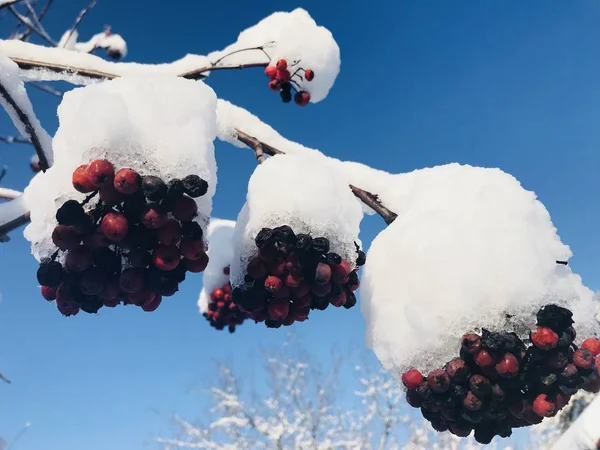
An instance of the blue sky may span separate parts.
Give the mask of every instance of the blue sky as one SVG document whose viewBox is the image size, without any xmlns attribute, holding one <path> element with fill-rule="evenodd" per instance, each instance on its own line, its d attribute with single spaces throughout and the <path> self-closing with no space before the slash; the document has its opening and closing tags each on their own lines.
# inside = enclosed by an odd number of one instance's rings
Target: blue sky
<svg viewBox="0 0 600 450">
<path fill-rule="evenodd" d="M 226 46 L 244 29 L 274 11 L 302 6 L 333 33 L 341 48 L 342 71 L 327 100 L 303 109 L 281 103 L 268 90 L 261 70 L 214 74 L 208 81 L 218 95 L 252 111 L 287 137 L 338 158 L 356 160 L 387 171 L 402 172 L 450 162 L 499 167 L 517 177 L 527 189 L 534 190 L 550 212 L 562 238 L 573 250 L 572 266 L 591 288 L 599 289 L 600 249 L 599 231 L 600 99 L 598 44 L 600 37 L 600 4 L 594 0 L 572 2 L 533 0 L 526 2 L 465 0 L 458 2 L 434 1 L 257 1 L 201 2 L 178 2 L 171 8 L 163 1 L 101 0 L 80 27 L 83 38 L 99 31 L 108 23 L 129 42 L 129 62 L 167 62 L 189 53 L 203 53 Z M 33 425 L 14 450 L 133 450 L 151 448 L 151 437 L 169 431 L 168 415 L 173 412 L 200 417 L 199 401 L 187 393 L 213 374 L 213 359 L 231 359 L 243 370 L 250 367 L 260 346 L 280 345 L 285 334 L 248 323 L 233 334 L 215 332 L 197 312 L 196 302 L 202 277 L 190 277 L 176 297 L 169 299 L 152 315 L 130 308 L 116 308 L 95 316 L 61 317 L 55 307 L 40 298 L 35 277 L 36 263 L 19 231 L 10 243 L 0 245 L 0 370 L 15 381 L 12 385 L 0 385 L 0 435 L 11 441 L 27 420 Z M 325 358 L 332 345 L 363 349 L 364 322 L 358 307 L 349 311 L 327 311 L 294 328 L 317 358 Z M 244 201 L 246 182 L 256 163 L 250 153 L 218 142 L 219 183 L 213 214 L 218 217 L 234 218 Z M 27 165 L 32 150 L 25 146 L 1 146 L 0 163 L 10 167 L 2 186 L 23 189 L 31 175 Z M 77 0 L 58 0 L 45 21 L 49 33 L 58 38 L 85 2 Z M 56 98 L 33 90 L 32 98 L 40 119 L 50 132 L 56 131 Z M 384 226 L 378 218 L 365 219 L 361 237 L 367 244 Z M 0 115 L 0 134 L 14 134 L 12 123 Z M 13 20 L 3 15 L 0 26 L 3 37 Z"/>
</svg>

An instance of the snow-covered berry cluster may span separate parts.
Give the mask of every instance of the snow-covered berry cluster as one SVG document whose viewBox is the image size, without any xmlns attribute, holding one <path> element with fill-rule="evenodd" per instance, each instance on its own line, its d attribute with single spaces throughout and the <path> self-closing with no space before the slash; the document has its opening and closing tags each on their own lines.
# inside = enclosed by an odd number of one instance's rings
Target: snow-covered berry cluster
<svg viewBox="0 0 600 450">
<path fill-rule="evenodd" d="M 279 92 L 282 102 L 287 103 L 291 102 L 292 98 L 292 90 L 297 91 L 294 95 L 294 102 L 299 106 L 306 106 L 310 101 L 310 94 L 306 91 L 295 89 L 298 85 L 294 78 L 295 76 L 300 80 L 304 79 L 309 82 L 314 79 L 314 72 L 310 69 L 305 69 L 297 67 L 292 74 L 289 70 L 299 63 L 292 64 L 288 66 L 288 62 L 284 59 L 279 59 L 275 66 L 268 66 L 265 70 L 265 74 L 270 80 L 269 85 L 269 89 L 275 92 Z M 304 75 L 302 78 L 302 72 Z"/>
<path fill-rule="evenodd" d="M 600 342 L 596 339 L 586 339 L 579 349 L 574 344 L 575 334 L 571 311 L 555 305 L 547 305 L 537 312 L 537 328 L 530 333 L 531 345 L 527 346 L 514 332 L 493 332 L 483 329 L 482 334 L 465 334 L 461 341 L 460 356 L 447 363 L 443 368 L 434 370 L 425 377 L 415 368 L 403 373 L 402 381 L 407 389 L 406 400 L 412 406 L 419 409 L 437 432 L 449 431 L 459 437 L 467 437 L 473 430 L 475 439 L 480 443 L 487 444 L 496 436 L 507 437 L 512 434 L 512 429 L 540 423 L 544 417 L 551 417 L 568 404 L 571 396 L 581 389 L 591 392 L 600 392 Z"/>
<path fill-rule="evenodd" d="M 264 228 L 256 235 L 255 242 L 258 252 L 248 263 L 244 283 L 232 291 L 233 299 L 242 311 L 247 311 L 256 322 L 264 322 L 268 328 L 278 328 L 282 325 L 288 326 L 296 322 L 301 322 L 307 319 L 311 310 L 325 310 L 330 304 L 336 307 L 352 308 L 356 303 L 355 292 L 360 284 L 357 271 L 367 261 L 364 252 L 357 246 L 357 256 L 354 270 L 350 262 L 343 260 L 341 256 L 330 251 L 330 241 L 322 237 L 312 237 L 308 234 L 295 234 L 291 227 L 285 225 L 273 229 Z"/>
<path fill-rule="evenodd" d="M 215 288 L 211 293 L 207 308 L 203 315 L 209 321 L 210 325 L 218 330 L 222 330 L 227 326 L 230 333 L 235 332 L 236 325 L 241 325 L 245 319 L 249 317 L 249 313 L 241 311 L 239 307 L 233 302 L 231 293 L 232 289 L 231 284 L 228 282 L 221 287 Z M 230 267 L 228 266 L 223 269 L 224 275 L 229 275 Z"/>
<path fill-rule="evenodd" d="M 173 179 L 166 183 L 159 177 L 141 175 L 133 169 L 123 168 L 117 171 L 112 163 L 104 158 L 76 168 L 72 175 L 72 184 L 77 191 L 88 194 L 84 201 L 69 200 L 63 203 L 56 213 L 57 226 L 53 230 L 52 241 L 58 249 L 51 258 L 41 262 L 37 275 L 44 299 L 56 301 L 59 311 L 67 317 L 82 311 L 95 314 L 102 306 L 114 307 L 120 303 L 137 305 L 148 311 L 154 311 L 159 305 L 163 297 L 175 295 L 187 272 L 203 272 L 208 263 L 202 227 L 194 220 L 198 212 L 195 198 L 206 195 L 208 183 L 196 175 L 189 175 L 182 179 Z M 56 259 L 64 252 L 63 264 Z"/>
</svg>

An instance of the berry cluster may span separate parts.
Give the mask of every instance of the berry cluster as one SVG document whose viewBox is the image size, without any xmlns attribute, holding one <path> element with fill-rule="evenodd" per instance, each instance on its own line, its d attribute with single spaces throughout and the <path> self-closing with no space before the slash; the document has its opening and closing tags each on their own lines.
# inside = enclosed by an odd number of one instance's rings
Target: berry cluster
<svg viewBox="0 0 600 450">
<path fill-rule="evenodd" d="M 241 311 L 239 307 L 233 302 L 231 292 L 231 284 L 228 282 L 220 288 L 215 288 L 211 293 L 207 311 L 202 315 L 210 321 L 210 325 L 218 330 L 222 330 L 227 326 L 230 333 L 234 332 L 237 325 L 241 325 L 245 319 L 249 317 L 248 313 Z M 229 275 L 230 267 L 228 266 L 223 269 L 224 275 Z"/>
<path fill-rule="evenodd" d="M 288 326 L 296 322 L 301 322 L 307 319 L 311 310 L 324 310 L 331 304 L 336 307 L 352 308 L 357 302 L 354 293 L 360 284 L 357 271 L 366 261 L 365 253 L 356 245 L 357 256 L 355 269 L 339 255 L 330 251 L 330 243 L 328 239 L 321 237 L 314 238 L 307 234 L 296 234 L 289 226 L 285 225 L 272 229 L 264 228 L 256 235 L 255 242 L 258 249 L 257 255 L 248 262 L 244 284 L 232 291 L 233 301 L 256 322 L 264 322 L 268 328 L 278 328 L 282 325 Z"/>
<path fill-rule="evenodd" d="M 304 69 L 299 67 L 291 74 L 289 70 L 291 67 L 285 59 L 279 59 L 275 66 L 268 66 L 265 70 L 265 75 L 271 80 L 268 85 L 270 90 L 280 93 L 281 100 L 285 103 L 291 102 L 292 98 L 292 89 L 296 91 L 294 98 L 294 102 L 299 106 L 306 106 L 310 100 L 310 93 L 295 88 L 299 86 L 293 77 L 296 77 L 302 80 L 302 71 L 304 74 L 304 79 L 309 82 L 314 79 L 314 72 L 310 69 Z M 292 66 L 298 64 L 296 61 Z"/>
<path fill-rule="evenodd" d="M 527 346 L 515 333 L 500 333 L 483 330 L 481 335 L 469 334 L 462 337 L 460 356 L 447 363 L 442 369 L 433 370 L 425 378 L 416 368 L 403 373 L 402 380 L 407 390 L 407 401 L 411 406 L 421 409 L 422 414 L 432 425 L 435 430 L 441 432 L 449 430 L 453 434 L 462 437 L 468 436 L 474 430 L 474 437 L 479 443 L 488 444 L 495 436 L 510 437 L 513 428 L 524 427 L 540 423 L 544 417 L 551 417 L 568 404 L 571 396 L 581 389 L 593 392 L 600 392 L 600 340 L 587 338 L 579 349 L 573 343 L 575 336 L 571 311 L 554 305 L 546 305 L 537 314 L 537 328 L 530 333 L 531 346 Z"/>
<path fill-rule="evenodd" d="M 163 297 L 175 295 L 187 272 L 203 272 L 208 263 L 202 228 L 194 219 L 198 213 L 195 199 L 207 193 L 208 183 L 194 174 L 166 182 L 155 176 L 142 176 L 130 168 L 123 168 L 115 172 L 113 164 L 106 160 L 96 160 L 87 165 L 80 166 L 73 172 L 72 183 L 77 192 L 90 193 L 83 202 L 68 200 L 57 210 L 56 217 L 58 224 L 53 230 L 52 240 L 58 249 L 53 256 L 40 264 L 37 275 L 43 297 L 47 300 L 55 300 L 59 311 L 67 317 L 82 311 L 95 314 L 102 306 L 114 307 L 120 303 L 140 306 L 146 311 L 154 311 L 160 304 Z M 65 252 L 64 265 L 56 260 L 60 252 Z M 91 202 L 98 196 L 96 203 Z"/>
</svg>

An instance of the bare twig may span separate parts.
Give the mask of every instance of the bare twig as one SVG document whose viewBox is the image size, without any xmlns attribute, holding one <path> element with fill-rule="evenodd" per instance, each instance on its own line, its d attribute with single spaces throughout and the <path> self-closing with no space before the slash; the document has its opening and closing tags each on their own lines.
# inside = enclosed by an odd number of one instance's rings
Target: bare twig
<svg viewBox="0 0 600 450">
<path fill-rule="evenodd" d="M 34 23 L 28 18 L 20 14 L 14 7 L 15 6 L 10 6 L 9 9 L 14 16 L 25 26 L 30 29 L 51 45 L 56 47 L 56 44 L 50 37 L 43 28 L 38 28 L 35 23 Z"/>
<path fill-rule="evenodd" d="M 38 82 L 30 82 L 30 85 L 42 91 L 49 93 L 58 97 L 63 97 L 64 93 L 46 84 Z"/>
<path fill-rule="evenodd" d="M 41 22 L 49 9 L 52 5 L 54 0 L 48 0 L 41 12 L 40 12 L 38 20 Z M 19 38 L 19 39 L 23 41 L 27 41 L 32 32 L 30 28 L 27 28 Z"/>
<path fill-rule="evenodd" d="M 0 171 L 0 183 L 5 176 L 8 170 L 7 166 L 5 164 Z"/>
<path fill-rule="evenodd" d="M 27 144 L 31 145 L 31 141 L 29 139 L 19 136 L 0 136 L 0 141 L 2 141 L 7 144 L 16 144 L 14 143 L 23 144 Z"/>
<path fill-rule="evenodd" d="M 70 29 L 66 39 L 65 42 L 68 42 L 71 37 L 73 33 L 78 27 L 82 20 L 89 10 L 95 6 L 96 2 L 96 0 L 91 0 L 89 4 L 82 10 L 80 12 L 76 18 L 76 19 L 73 25 Z"/>
<path fill-rule="evenodd" d="M 188 79 L 201 79 L 206 77 L 205 73 L 214 71 L 223 70 L 242 69 L 260 67 L 267 67 L 270 62 L 262 62 L 258 63 L 251 63 L 234 65 L 226 66 L 208 66 L 197 69 L 184 73 L 178 76 Z"/>
<path fill-rule="evenodd" d="M 4 0 L 6 1 L 1 4 L 0 5 L 0 10 L 11 6 L 24 0 Z"/>
<path fill-rule="evenodd" d="M 11 381 L 7 378 L 1 373 L 0 374 L 0 380 L 1 380 L 9 384 L 11 384 Z"/>
<path fill-rule="evenodd" d="M 39 158 L 40 164 L 40 168 L 43 172 L 49 168 L 49 163 L 45 154 L 41 143 L 33 125 L 29 117 L 19 106 L 15 101 L 1 82 L 0 83 L 0 95 L 15 112 L 19 120 L 25 128 L 25 131 L 32 143 Z"/>
</svg>

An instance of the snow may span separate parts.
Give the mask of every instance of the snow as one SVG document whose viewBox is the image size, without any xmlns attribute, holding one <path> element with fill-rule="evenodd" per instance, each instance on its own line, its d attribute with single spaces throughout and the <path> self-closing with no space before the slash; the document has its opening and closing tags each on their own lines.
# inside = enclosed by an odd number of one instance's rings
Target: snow
<svg viewBox="0 0 600 450">
<path fill-rule="evenodd" d="M 76 30 L 67 30 L 63 35 L 58 43 L 58 47 L 85 53 L 90 53 L 99 48 L 110 50 L 117 51 L 121 54 L 121 57 L 125 57 L 127 53 L 127 45 L 125 40 L 118 34 L 104 32 L 95 34 L 88 42 L 78 42 L 79 34 Z"/>
<path fill-rule="evenodd" d="M 27 117 L 33 129 L 39 140 L 42 150 L 51 166 L 53 161 L 52 145 L 51 138 L 41 125 L 35 114 L 24 85 L 20 75 L 20 69 L 15 63 L 8 58 L 2 55 L 0 50 L 0 83 L 17 106 Z M 15 110 L 12 108 L 3 95 L 0 95 L 0 104 L 9 115 L 12 121 L 22 136 L 31 140 L 31 136 L 26 127 Z"/>
<path fill-rule="evenodd" d="M 600 422 L 600 396 L 597 396 L 573 424 L 554 444 L 550 450 L 569 450 L 574 448 L 597 449 L 597 444 L 600 440 L 600 429 L 598 425 Z"/>
<path fill-rule="evenodd" d="M 157 175 L 167 181 L 173 178 L 182 178 L 189 174 L 195 174 L 206 180 L 209 186 L 207 194 L 197 199 L 199 215 L 197 221 L 205 228 L 212 209 L 212 198 L 216 190 L 216 166 L 213 141 L 216 135 L 216 94 L 202 82 L 172 77 L 125 77 L 73 90 L 66 93 L 58 109 L 59 127 L 54 139 L 55 165 L 44 174 L 36 175 L 24 192 L 31 209 L 31 223 L 25 230 L 25 237 L 31 242 L 33 255 L 39 260 L 54 250 L 49 236 L 56 223 L 55 214 L 58 207 L 68 199 L 82 200 L 85 196 L 75 191 L 71 184 L 71 174 L 76 167 L 98 158 L 108 158 L 117 168 L 130 167 L 145 175 Z"/>
<path fill-rule="evenodd" d="M 14 220 L 27 213 L 28 210 L 26 200 L 25 202 L 24 196 L 18 196 L 13 200 L 2 202 L 0 202 L 0 227 Z"/>
<path fill-rule="evenodd" d="M 238 216 L 234 234 L 234 254 L 231 267 L 231 284 L 235 287 L 243 283 L 246 263 L 256 254 L 255 237 L 263 227 L 272 228 L 288 224 L 296 233 L 309 233 L 314 237 L 324 237 L 330 240 L 331 251 L 337 253 L 352 264 L 356 257 L 355 242 L 360 245 L 358 236 L 362 213 L 361 208 L 348 187 L 346 180 L 336 171 L 330 162 L 319 156 L 311 155 L 290 154 L 274 156 L 257 167 L 248 184 L 247 202 Z"/>
<path fill-rule="evenodd" d="M 211 218 L 207 231 L 206 239 L 208 240 L 209 250 L 208 248 L 209 261 L 208 265 L 203 273 L 203 284 L 198 303 L 201 314 L 207 310 L 211 292 L 216 288 L 221 287 L 229 281 L 229 276 L 224 273 L 223 269 L 231 264 L 233 256 L 233 249 L 232 238 L 235 225 L 235 221 L 215 218 Z"/>
<path fill-rule="evenodd" d="M 0 199 L 14 199 L 22 195 L 22 192 L 15 190 L 7 188 L 4 188 L 0 187 Z"/>
<path fill-rule="evenodd" d="M 547 211 L 532 192 L 526 191 L 514 177 L 499 170 L 450 164 L 394 176 L 384 190 L 377 192 L 387 206 L 398 214 L 398 218 L 375 238 L 368 252 L 360 289 L 361 308 L 367 324 L 366 343 L 373 349 L 385 368 L 397 374 L 413 366 L 425 371 L 442 365 L 458 354 L 460 337 L 483 327 L 502 330 L 513 329 L 523 336 L 535 322 L 535 313 L 543 304 L 556 303 L 573 309 L 578 336 L 586 337 L 599 329 L 594 315 L 597 305 L 592 291 L 582 285 L 580 277 L 554 261 L 568 259 L 571 255 L 570 249 L 560 241 Z M 507 321 L 506 314 L 514 315 Z"/>
<path fill-rule="evenodd" d="M 275 64 L 279 58 L 285 58 L 291 65 L 298 60 L 298 64 L 290 68 L 292 73 L 296 68 L 312 69 L 315 74 L 313 81 L 307 82 L 297 76 L 293 78 L 297 83 L 299 89 L 308 91 L 311 95 L 311 102 L 315 103 L 324 99 L 328 94 L 340 70 L 340 50 L 330 31 L 318 25 L 304 9 L 299 8 L 289 12 L 276 12 L 240 33 L 236 42 L 219 51 L 212 52 L 205 56 L 189 54 L 171 63 L 159 64 L 117 63 L 108 61 L 87 52 L 95 45 L 126 51 L 126 43 L 119 35 L 106 36 L 104 32 L 94 36 L 88 43 L 76 43 L 77 37 L 74 33 L 68 41 L 66 33 L 59 44 L 64 48 L 51 48 L 14 40 L 0 40 L 0 53 L 14 59 L 27 60 L 61 66 L 95 71 L 109 78 L 128 75 L 179 75 L 201 68 L 207 68 L 223 58 L 216 66 L 236 66 L 244 64 L 269 63 Z M 95 81 L 69 72 L 57 73 L 46 69 L 40 70 L 25 70 L 25 75 L 28 79 L 41 81 L 64 80 L 73 84 L 89 84 Z M 264 45 L 264 51 L 252 49 Z M 265 76 L 265 91 L 268 82 Z M 237 52 L 224 58 L 230 52 Z M 68 48 L 73 48 L 80 51 L 73 51 Z"/>
</svg>

